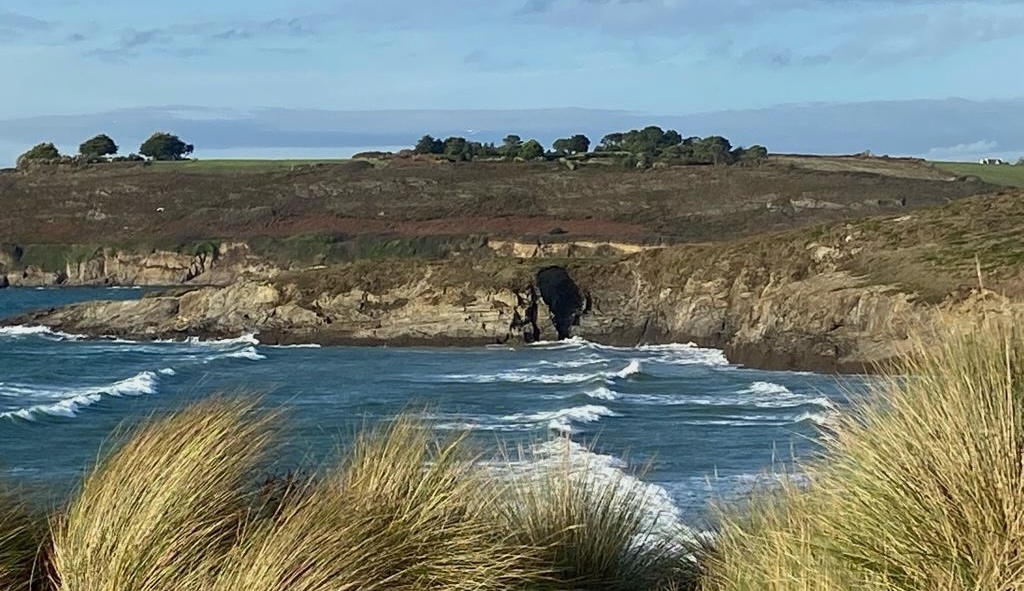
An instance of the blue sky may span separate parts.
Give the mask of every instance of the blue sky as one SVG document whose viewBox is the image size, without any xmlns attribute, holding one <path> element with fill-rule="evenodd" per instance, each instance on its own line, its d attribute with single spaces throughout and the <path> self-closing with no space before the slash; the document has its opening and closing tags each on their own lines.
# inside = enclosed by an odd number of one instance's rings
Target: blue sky
<svg viewBox="0 0 1024 591">
<path fill-rule="evenodd" d="M 1024 47 L 1024 0 L 951 1 L 929 0 L 502 0 L 487 2 L 444 0 L 303 0 L 290 2 L 205 0 L 177 0 L 171 4 L 116 0 L 100 3 L 77 0 L 3 0 L 0 4 L 0 48 L 8 83 L 0 94 L 0 165 L 35 141 L 50 139 L 70 149 L 87 130 L 109 131 L 131 148 L 150 125 L 191 131 L 199 156 L 289 155 L 326 154 L 376 145 L 404 144 L 424 132 L 446 133 L 472 129 L 484 140 L 525 127 L 547 140 L 572 125 L 597 136 L 625 125 L 650 123 L 729 126 L 746 144 L 758 141 L 786 151 L 862 150 L 975 158 L 978 154 L 1024 155 L 1024 118 L 1018 116 L 1024 95 L 1024 76 L 1019 75 Z M 856 111 L 858 128 L 841 120 Z M 804 132 L 786 135 L 787 126 Z"/>
</svg>

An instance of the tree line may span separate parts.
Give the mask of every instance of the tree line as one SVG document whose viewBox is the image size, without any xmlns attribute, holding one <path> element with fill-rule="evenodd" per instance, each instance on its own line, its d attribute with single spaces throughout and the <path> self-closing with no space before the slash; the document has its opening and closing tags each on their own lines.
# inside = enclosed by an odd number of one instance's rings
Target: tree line
<svg viewBox="0 0 1024 591">
<path fill-rule="evenodd" d="M 467 161 L 479 158 L 494 158 L 536 160 L 588 154 L 595 157 L 615 157 L 630 165 L 644 166 L 659 162 L 693 165 L 721 165 L 755 163 L 767 157 L 768 151 L 762 146 L 734 147 L 727 138 L 715 135 L 706 137 L 684 137 L 675 130 L 664 130 L 657 126 L 649 126 L 642 129 L 610 133 L 604 136 L 591 153 L 591 139 L 582 134 L 556 139 L 548 150 L 536 139 L 523 140 L 519 135 L 507 135 L 500 145 L 470 141 L 463 137 L 453 136 L 443 139 L 424 134 L 412 149 L 415 154 L 442 156 L 453 161 Z"/>
<path fill-rule="evenodd" d="M 56 146 L 50 142 L 44 142 L 34 146 L 17 158 L 18 168 L 34 163 L 56 163 L 77 161 L 92 162 L 144 161 L 149 160 L 169 161 L 185 159 L 194 152 L 194 146 L 183 141 L 176 135 L 164 132 L 156 132 L 141 144 L 138 153 L 133 153 L 126 156 L 117 156 L 119 148 L 113 139 L 106 134 L 99 134 L 81 143 L 77 155 L 62 155 Z"/>
</svg>

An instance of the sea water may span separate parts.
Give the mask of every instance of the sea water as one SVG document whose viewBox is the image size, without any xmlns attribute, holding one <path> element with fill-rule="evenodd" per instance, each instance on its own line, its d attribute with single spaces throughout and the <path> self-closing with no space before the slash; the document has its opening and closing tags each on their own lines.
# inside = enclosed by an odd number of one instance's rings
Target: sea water
<svg viewBox="0 0 1024 591">
<path fill-rule="evenodd" d="M 702 520 L 709 502 L 743 494 L 782 465 L 817 451 L 822 427 L 841 411 L 850 392 L 863 386 L 861 379 L 800 373 L 756 371 L 730 365 L 720 351 L 681 344 L 625 348 L 604 346 L 577 339 L 524 347 L 432 348 L 264 346 L 255 334 L 220 341 L 132 342 L 114 339 L 89 339 L 30 326 L 0 327 L 0 478 L 57 491 L 70 491 L 113 436 L 148 416 L 167 412 L 219 391 L 261 396 L 263 405 L 282 410 L 283 436 L 288 440 L 278 467 L 329 462 L 361 426 L 392 418 L 403 411 L 421 412 L 438 433 L 469 431 L 483 449 L 527 449 L 526 461 L 542 461 L 556 451 L 553 442 L 569 445 L 597 471 L 637 473 L 638 482 L 688 523 Z M 76 289 L 0 290 L 0 318 L 29 310 L 93 299 L 140 298 L 142 290 Z"/>
</svg>

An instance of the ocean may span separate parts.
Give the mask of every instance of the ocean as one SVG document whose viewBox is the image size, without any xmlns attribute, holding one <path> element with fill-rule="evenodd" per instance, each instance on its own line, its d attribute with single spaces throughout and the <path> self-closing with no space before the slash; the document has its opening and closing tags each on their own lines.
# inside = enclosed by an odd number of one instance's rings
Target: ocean
<svg viewBox="0 0 1024 591">
<path fill-rule="evenodd" d="M 541 460 L 563 438 L 596 469 L 631 473 L 685 523 L 698 526 L 706 520 L 709 501 L 731 500 L 770 478 L 771 471 L 818 450 L 820 427 L 842 410 L 850 393 L 864 388 L 863 378 L 749 370 L 730 365 L 720 351 L 683 344 L 624 348 L 603 346 L 579 340 L 515 347 L 431 348 L 263 346 L 254 334 L 231 340 L 141 343 L 116 340 L 92 340 L 33 327 L 0 327 L 0 478 L 53 492 L 55 500 L 72 489 L 116 433 L 149 416 L 169 411 L 219 391 L 262 397 L 263 405 L 284 411 L 282 429 L 287 443 L 275 468 L 330 461 L 361 426 L 388 419 L 403 411 L 421 412 L 439 433 L 468 430 L 484 451 L 527 450 L 521 461 Z M 94 299 L 140 298 L 144 291 L 129 289 L 0 289 L 0 318 L 28 310 Z"/>
</svg>

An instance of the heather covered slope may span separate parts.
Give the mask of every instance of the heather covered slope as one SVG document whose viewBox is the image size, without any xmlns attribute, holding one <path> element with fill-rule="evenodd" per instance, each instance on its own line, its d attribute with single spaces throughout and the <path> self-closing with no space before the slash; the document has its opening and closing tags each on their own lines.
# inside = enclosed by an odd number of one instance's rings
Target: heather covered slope
<svg viewBox="0 0 1024 591">
<path fill-rule="evenodd" d="M 113 164 L 71 169 L 49 167 L 0 172 L 0 242 L 23 245 L 41 244 L 176 249 L 210 240 L 255 240 L 326 234 L 340 241 L 359 235 L 405 237 L 486 235 L 507 238 L 550 235 L 557 227 L 565 238 L 649 242 L 694 242 L 734 238 L 832 220 L 927 207 L 992 189 L 983 183 L 961 181 L 920 161 L 853 158 L 778 157 L 755 167 L 682 166 L 642 171 L 594 164 L 573 171 L 558 163 L 456 163 L 425 161 L 353 161 L 274 168 L 206 168 L 173 163 L 150 166 Z"/>
</svg>

